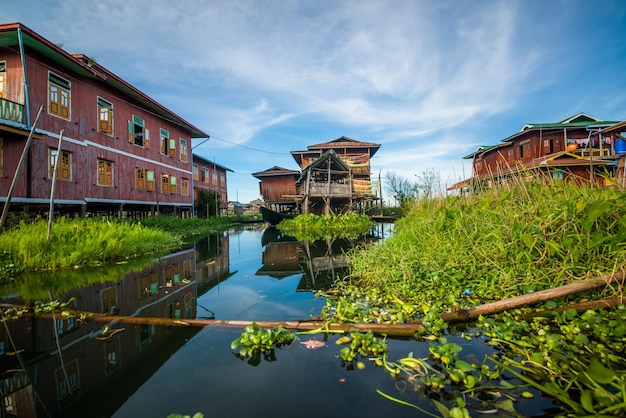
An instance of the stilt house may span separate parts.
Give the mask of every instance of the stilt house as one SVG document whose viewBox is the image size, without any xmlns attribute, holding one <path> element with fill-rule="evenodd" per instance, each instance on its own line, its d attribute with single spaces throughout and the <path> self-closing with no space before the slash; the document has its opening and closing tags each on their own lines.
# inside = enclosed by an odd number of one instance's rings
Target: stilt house
<svg viewBox="0 0 626 418">
<path fill-rule="evenodd" d="M 606 121 L 581 113 L 561 121 L 552 123 L 527 124 L 518 132 L 502 140 L 500 144 L 489 146 L 482 146 L 463 158 L 472 160 L 473 176 L 452 186 L 448 190 L 461 189 L 479 185 L 486 186 L 494 185 L 514 175 L 518 175 L 575 181 L 579 183 L 593 182 L 602 185 L 615 176 L 620 154 L 616 148 L 616 136 L 602 131 L 618 122 Z"/>
<path fill-rule="evenodd" d="M 171 111 L 85 55 L 69 53 L 20 23 L 0 24 L 0 202 L 5 202 L 20 160 L 25 156 L 12 196 L 10 209 L 36 213 L 48 211 L 54 168 L 59 166 L 56 184 L 55 201 L 57 211 L 83 215 L 141 216 L 158 212 L 176 214 L 190 213 L 193 203 L 191 161 L 191 138 L 209 138 L 207 134 Z M 43 109 L 30 148 L 23 153 L 39 109 Z M 63 142 L 59 141 L 63 131 Z"/>
</svg>

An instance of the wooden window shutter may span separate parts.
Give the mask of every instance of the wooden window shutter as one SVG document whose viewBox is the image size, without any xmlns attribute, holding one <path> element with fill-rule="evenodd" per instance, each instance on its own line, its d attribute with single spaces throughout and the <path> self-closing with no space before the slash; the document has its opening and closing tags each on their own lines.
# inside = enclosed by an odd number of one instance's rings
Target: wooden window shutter
<svg viewBox="0 0 626 418">
<path fill-rule="evenodd" d="M 64 152 L 60 153 L 60 169 L 59 173 L 60 175 L 60 179 L 65 180 L 71 180 L 71 154 Z M 59 161 L 56 162 L 59 163 Z"/>
<path fill-rule="evenodd" d="M 64 118 L 69 119 L 70 117 L 70 92 L 66 90 L 62 89 L 60 89 L 60 115 Z"/>
<path fill-rule="evenodd" d="M 170 139 L 169 146 L 169 156 L 173 157 L 176 156 L 176 140 L 174 139 Z"/>
<path fill-rule="evenodd" d="M 103 161 L 98 161 L 98 185 L 102 185 L 106 184 L 106 171 L 105 162 Z"/>
<path fill-rule="evenodd" d="M 100 132 L 111 133 L 109 108 L 105 106 L 98 106 L 98 114 L 99 122 L 98 129 Z"/>
<path fill-rule="evenodd" d="M 146 186 L 147 190 L 154 191 L 155 188 L 154 171 L 147 171 L 146 174 L 147 179 Z"/>
<path fill-rule="evenodd" d="M 53 84 L 49 84 L 49 112 L 52 114 L 59 115 L 59 99 L 58 92 L 59 88 Z"/>
<path fill-rule="evenodd" d="M 134 143 L 134 126 L 133 122 L 129 120 L 128 123 L 128 140 L 130 143 Z"/>
<path fill-rule="evenodd" d="M 144 148 L 149 149 L 150 149 L 150 144 L 149 131 L 148 129 L 144 129 Z"/>
<path fill-rule="evenodd" d="M 141 190 L 145 189 L 145 174 L 144 169 L 138 168 L 136 168 L 136 189 Z"/>
</svg>

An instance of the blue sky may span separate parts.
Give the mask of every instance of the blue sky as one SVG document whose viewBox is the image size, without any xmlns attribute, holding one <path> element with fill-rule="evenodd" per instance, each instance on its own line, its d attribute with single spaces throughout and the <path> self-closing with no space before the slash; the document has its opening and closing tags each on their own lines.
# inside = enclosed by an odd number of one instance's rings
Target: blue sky
<svg viewBox="0 0 626 418">
<path fill-rule="evenodd" d="M 481 145 L 492 145 L 520 130 L 527 123 L 556 122 L 581 112 L 606 120 L 626 120 L 626 2 L 621 0 L 510 0 L 506 1 L 384 0 L 244 0 L 110 0 L 103 2 L 76 0 L 21 0 L 2 5 L 1 22 L 20 22 L 71 53 L 84 53 L 210 135 L 211 139 L 193 151 L 235 171 L 229 174 L 229 199 L 249 202 L 259 196 L 258 180 L 250 174 L 276 165 L 291 169 L 298 169 L 289 152 L 342 136 L 382 145 L 372 162 L 372 176 L 392 172 L 413 181 L 426 170 L 434 170 L 440 177 L 442 188 L 472 174 L 469 161 L 461 159 Z"/>
</svg>

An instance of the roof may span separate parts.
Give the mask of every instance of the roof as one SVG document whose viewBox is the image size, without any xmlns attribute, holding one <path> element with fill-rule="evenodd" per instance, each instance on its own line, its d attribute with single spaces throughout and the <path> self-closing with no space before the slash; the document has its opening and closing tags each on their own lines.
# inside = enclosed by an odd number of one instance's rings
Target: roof
<svg viewBox="0 0 626 418">
<path fill-rule="evenodd" d="M 293 176 L 300 177 L 300 172 L 296 170 L 291 170 L 276 166 L 272 167 L 272 168 L 259 172 L 252 173 L 252 176 L 261 180 L 261 179 L 266 177 L 281 176 Z"/>
<path fill-rule="evenodd" d="M 368 142 L 363 142 L 352 139 L 345 136 L 340 136 L 342 137 L 336 139 L 329 142 L 321 143 L 307 146 L 308 150 L 323 149 L 350 148 L 368 148 L 372 150 L 371 155 L 372 157 L 380 147 L 382 145 L 376 143 Z"/>
<path fill-rule="evenodd" d="M 610 126 L 600 131 L 603 134 L 621 132 L 626 131 L 626 121 L 623 121 Z"/>
<path fill-rule="evenodd" d="M 226 171 L 234 172 L 233 170 L 226 167 L 222 165 L 218 164 L 214 161 L 212 161 L 201 156 L 197 154 L 193 154 L 193 160 L 199 160 L 209 165 L 213 166 L 218 167 Z"/>
<path fill-rule="evenodd" d="M 19 46 L 19 34 L 21 33 L 24 46 L 37 52 L 64 68 L 81 77 L 94 79 L 134 100 L 140 105 L 176 125 L 189 132 L 192 138 L 207 138 L 209 135 L 188 122 L 114 74 L 85 55 L 81 54 L 72 55 L 22 24 L 18 23 L 0 24 L 0 47 Z"/>
<path fill-rule="evenodd" d="M 496 148 L 508 145 L 512 142 L 532 132 L 536 132 L 546 129 L 557 129 L 561 130 L 569 128 L 573 128 L 596 129 L 604 132 L 603 128 L 611 127 L 617 123 L 616 121 L 604 121 L 583 113 L 578 114 L 556 123 L 541 123 L 527 124 L 518 132 L 506 138 L 502 139 L 500 144 L 491 146 L 481 146 L 475 151 L 462 158 L 467 159 L 471 159 L 475 157 L 480 156 Z"/>
<path fill-rule="evenodd" d="M 327 169 L 327 166 L 325 166 L 325 162 L 330 159 L 331 168 L 332 170 L 342 172 L 350 172 L 350 167 L 337 155 L 335 151 L 331 149 L 327 151 L 321 156 L 316 160 L 302 170 L 303 174 L 308 171 L 313 170 L 320 168 Z"/>
<path fill-rule="evenodd" d="M 583 113 L 578 114 L 556 123 L 533 123 L 524 125 L 520 131 L 502 140 L 502 142 L 510 142 L 527 133 L 540 130 L 547 129 L 585 128 L 595 128 L 600 129 L 611 125 L 617 123 L 616 121 L 605 121 Z"/>
</svg>

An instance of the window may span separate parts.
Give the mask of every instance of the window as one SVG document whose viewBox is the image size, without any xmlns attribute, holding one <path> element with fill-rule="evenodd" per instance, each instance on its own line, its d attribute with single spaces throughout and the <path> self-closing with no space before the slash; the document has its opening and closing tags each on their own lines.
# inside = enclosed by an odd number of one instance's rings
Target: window
<svg viewBox="0 0 626 418">
<path fill-rule="evenodd" d="M 57 385 L 57 398 L 62 405 L 66 405 L 70 400 L 78 397 L 80 389 L 79 380 L 79 375 L 78 360 L 75 359 L 65 363 L 64 368 L 58 368 L 55 372 L 55 377 Z"/>
<path fill-rule="evenodd" d="M 6 82 L 6 62 L 4 61 L 0 61 L 0 99 L 5 98 L 5 92 L 6 86 L 5 88 Z"/>
<path fill-rule="evenodd" d="M 105 357 L 105 370 L 107 375 L 111 373 L 117 369 L 121 364 L 121 353 L 120 342 L 119 337 L 115 337 L 107 340 L 104 345 Z"/>
<path fill-rule="evenodd" d="M 49 79 L 48 88 L 49 92 L 48 99 L 48 112 L 51 114 L 65 119 L 70 120 L 71 83 L 52 73 L 49 73 Z"/>
<path fill-rule="evenodd" d="M 190 195 L 189 194 L 188 181 L 189 180 L 185 178 L 181 178 L 181 195 L 186 196 Z"/>
<path fill-rule="evenodd" d="M 105 186 L 112 187 L 113 185 L 113 162 L 105 160 L 98 159 L 98 177 L 97 184 L 101 186 Z"/>
<path fill-rule="evenodd" d="M 0 176 L 4 175 L 3 174 L 3 140 L 4 139 L 0 138 Z"/>
<path fill-rule="evenodd" d="M 214 168 L 212 171 L 212 183 L 213 185 L 217 185 L 218 183 L 217 176 L 217 172 Z"/>
<path fill-rule="evenodd" d="M 199 172 L 198 165 L 195 163 L 194 162 L 192 166 L 193 178 L 195 180 L 199 180 Z M 1 171 L 0 173 L 1 175 Z"/>
<path fill-rule="evenodd" d="M 154 172 L 143 168 L 136 168 L 136 190 L 146 190 L 153 191 L 155 186 Z"/>
<path fill-rule="evenodd" d="M 133 115 L 131 121 L 128 121 L 128 141 L 136 145 L 141 146 L 147 149 L 151 148 L 150 147 L 149 136 L 149 131 L 145 128 L 145 124 L 144 120 L 134 115 Z"/>
<path fill-rule="evenodd" d="M 66 151 L 62 151 L 59 159 L 58 150 L 54 149 L 49 149 L 49 178 L 53 179 L 55 166 L 58 160 L 59 160 L 59 167 L 57 175 L 57 180 L 70 181 L 71 179 L 71 153 Z"/>
<path fill-rule="evenodd" d="M 103 99 L 98 97 L 97 101 L 98 115 L 98 131 L 105 134 L 112 135 L 113 131 L 113 104 Z"/>
<path fill-rule="evenodd" d="M 176 156 L 176 140 L 169 138 L 169 133 L 167 130 L 160 128 L 160 153 L 163 155 L 168 155 L 172 157 Z"/>
<path fill-rule="evenodd" d="M 225 186 L 226 182 L 225 177 L 225 173 L 220 173 L 220 184 L 221 186 Z"/>
<path fill-rule="evenodd" d="M 180 159 L 183 163 L 188 161 L 188 158 L 187 141 L 181 138 L 180 140 L 179 138 L 180 150 Z"/>
<path fill-rule="evenodd" d="M 110 287 L 101 291 L 101 300 L 102 308 L 101 310 L 103 314 L 107 314 L 112 315 L 116 313 L 117 309 L 117 287 Z"/>
<path fill-rule="evenodd" d="M 177 185 L 176 178 L 177 177 L 166 174 L 162 174 L 162 193 L 170 193 L 174 194 L 177 193 Z"/>
<path fill-rule="evenodd" d="M 204 167 L 203 168 L 203 176 L 202 181 L 206 183 L 209 183 L 209 172 L 208 168 Z"/>
</svg>

